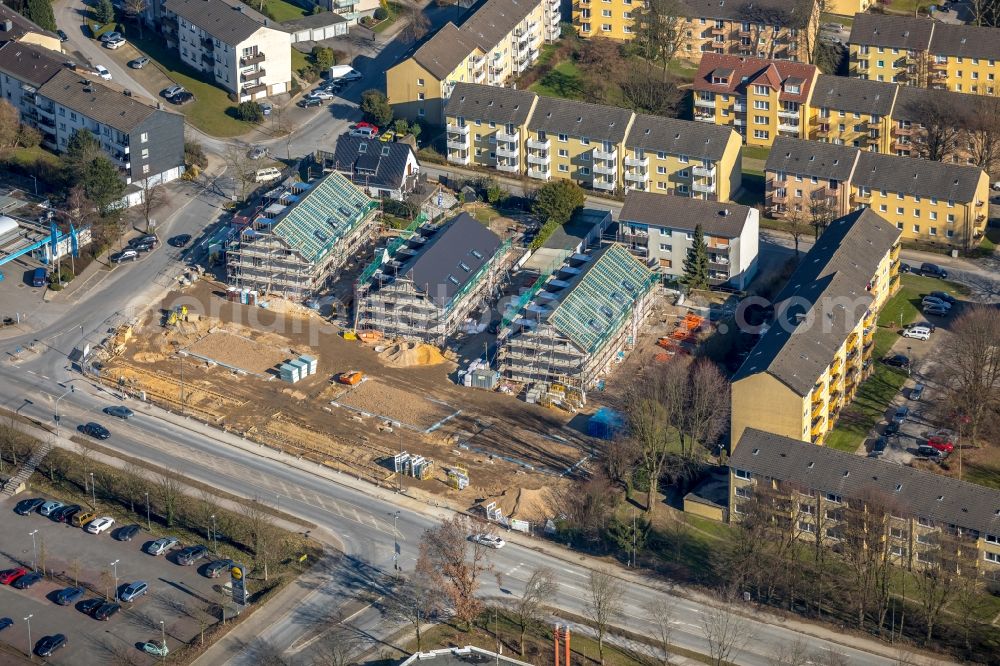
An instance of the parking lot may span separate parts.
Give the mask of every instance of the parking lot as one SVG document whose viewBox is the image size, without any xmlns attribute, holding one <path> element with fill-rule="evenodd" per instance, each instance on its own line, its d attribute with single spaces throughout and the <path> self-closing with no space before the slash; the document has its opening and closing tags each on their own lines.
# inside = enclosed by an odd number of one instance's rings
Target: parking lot
<svg viewBox="0 0 1000 666">
<path fill-rule="evenodd" d="M 18 502 L 28 497 L 23 494 L 0 503 L 0 531 L 4 536 L 0 551 L 0 570 L 20 566 L 30 569 L 33 561 L 50 576 L 24 591 L 0 584 L 0 616 L 10 617 L 16 624 L 0 632 L 0 641 L 26 653 L 29 644 L 28 623 L 23 619 L 29 616 L 32 648 L 44 637 L 60 632 L 68 637 L 68 644 L 46 661 L 55 664 L 127 663 L 154 664 L 158 659 L 141 651 L 143 642 L 160 640 L 161 628 L 171 652 L 197 635 L 202 628 L 215 621 L 228 579 L 226 574 L 212 580 L 203 575 L 204 567 L 212 561 L 211 555 L 188 567 L 176 564 L 176 552 L 187 543 L 176 546 L 165 556 L 154 557 L 143 552 L 146 545 L 160 536 L 142 530 L 129 542 L 119 542 L 112 536 L 121 525 L 99 535 L 49 519 L 35 512 L 23 517 L 12 511 Z M 130 603 L 121 602 L 122 610 L 106 621 L 100 621 L 79 610 L 79 602 L 69 606 L 59 606 L 53 601 L 57 591 L 73 585 L 75 576 L 87 591 L 84 600 L 99 597 L 115 598 L 115 569 L 119 592 L 136 580 L 148 582 L 149 592 Z"/>
</svg>

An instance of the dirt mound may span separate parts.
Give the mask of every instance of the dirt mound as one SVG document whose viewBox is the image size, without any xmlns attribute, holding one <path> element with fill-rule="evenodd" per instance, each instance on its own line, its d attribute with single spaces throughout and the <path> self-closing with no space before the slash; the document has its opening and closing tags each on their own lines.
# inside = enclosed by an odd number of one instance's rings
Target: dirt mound
<svg viewBox="0 0 1000 666">
<path fill-rule="evenodd" d="M 391 346 L 379 355 L 382 362 L 392 367 L 403 367 L 432 366 L 447 362 L 447 360 L 436 347 L 423 343 L 409 342 Z"/>
<path fill-rule="evenodd" d="M 555 514 L 550 506 L 549 493 L 546 488 L 537 489 L 521 488 L 515 488 L 503 492 L 501 495 L 491 498 L 508 518 L 514 518 L 538 524 L 543 522 L 547 518 Z"/>
<path fill-rule="evenodd" d="M 134 355 L 133 360 L 139 363 L 156 363 L 164 361 L 166 357 L 162 354 L 151 352 L 138 352 Z"/>
</svg>

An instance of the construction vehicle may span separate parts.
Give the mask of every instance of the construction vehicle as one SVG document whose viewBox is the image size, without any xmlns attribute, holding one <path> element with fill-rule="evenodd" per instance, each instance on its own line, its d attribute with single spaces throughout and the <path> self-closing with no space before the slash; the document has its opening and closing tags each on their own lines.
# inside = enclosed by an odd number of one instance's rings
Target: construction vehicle
<svg viewBox="0 0 1000 666">
<path fill-rule="evenodd" d="M 359 371 L 350 371 L 346 372 L 343 372 L 337 375 L 336 382 L 350 386 L 354 386 L 360 383 L 365 377 L 363 373 Z"/>
<path fill-rule="evenodd" d="M 176 306 L 167 312 L 164 324 L 166 326 L 176 326 L 181 321 L 185 321 L 188 314 L 187 306 L 183 305 Z"/>
</svg>

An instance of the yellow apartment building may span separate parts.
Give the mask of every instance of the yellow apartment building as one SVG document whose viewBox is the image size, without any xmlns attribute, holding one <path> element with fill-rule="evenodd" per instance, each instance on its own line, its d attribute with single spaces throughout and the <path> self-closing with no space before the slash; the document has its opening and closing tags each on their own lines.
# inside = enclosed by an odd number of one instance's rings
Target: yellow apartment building
<svg viewBox="0 0 1000 666">
<path fill-rule="evenodd" d="M 925 18 L 906 17 L 891 15 L 859 14 L 855 18 L 849 41 L 850 76 L 878 81 L 944 89 L 954 92 L 993 96 L 1000 95 L 1000 29 L 938 22 Z"/>
<path fill-rule="evenodd" d="M 863 208 L 834 220 L 811 248 L 776 299 L 774 318 L 733 378 L 731 386 L 731 455 L 748 428 L 822 445 L 843 407 L 853 399 L 859 385 L 871 373 L 876 315 L 899 284 L 899 230 L 874 212 Z"/>
<path fill-rule="evenodd" d="M 866 12 L 869 8 L 875 4 L 875 0 L 830 0 L 823 5 L 824 12 L 841 16 L 853 16 L 858 13 Z"/>
<path fill-rule="evenodd" d="M 820 74 L 813 88 L 809 120 L 808 138 L 812 140 L 854 147 L 874 152 L 891 153 L 893 120 L 891 116 L 899 87 L 893 84 L 854 78 Z"/>
<path fill-rule="evenodd" d="M 542 44 L 558 39 L 561 16 L 559 0 L 489 0 L 457 26 L 450 22 L 421 43 L 386 72 L 386 94 L 396 116 L 437 126 L 444 125 L 443 110 L 455 85 L 462 82 L 478 83 L 493 86 L 505 86 L 535 63 L 538 58 Z"/>
<path fill-rule="evenodd" d="M 796 62 L 753 58 L 706 53 L 702 58 L 692 86 L 694 117 L 695 121 L 730 127 L 739 133 L 746 145 L 770 147 L 777 136 L 804 138 L 808 136 L 809 107 L 812 90 L 819 72 L 815 66 Z"/>
<path fill-rule="evenodd" d="M 953 566 L 964 575 L 967 568 L 991 577 L 1000 572 L 1000 491 L 910 467 L 827 448 L 810 447 L 797 439 L 748 427 L 728 461 L 729 471 L 729 517 L 734 523 L 752 511 L 769 511 L 780 515 L 798 538 L 831 548 L 844 538 L 844 530 L 853 518 L 848 514 L 863 512 L 870 517 L 871 532 L 878 534 L 881 552 L 895 564 L 912 570 L 928 566 Z"/>
<path fill-rule="evenodd" d="M 810 62 L 816 42 L 819 20 L 819 6 L 816 0 L 768 0 L 752 3 L 711 0 L 681 0 L 679 26 L 684 37 L 677 56 L 695 61 L 705 53 L 729 54 Z M 635 27 L 644 6 L 643 0 L 572 0 L 572 21 L 579 35 L 586 38 L 601 37 L 622 41 L 633 40 Z"/>
<path fill-rule="evenodd" d="M 780 138 L 774 144 L 765 165 L 765 204 L 767 212 L 771 217 L 780 218 L 790 213 L 800 213 L 808 217 L 815 209 L 815 204 L 826 205 L 834 215 L 846 214 L 851 208 L 849 185 L 857 163 L 858 149 L 842 145 Z"/>
<path fill-rule="evenodd" d="M 638 190 L 726 202 L 741 185 L 741 141 L 732 129 L 682 120 L 634 113 L 628 109 L 536 95 L 530 92 L 466 83 L 457 84 L 445 109 L 447 158 L 450 163 L 496 170 L 512 176 L 521 175 L 541 181 L 557 178 L 573 179 L 582 186 L 610 194 Z"/>
</svg>

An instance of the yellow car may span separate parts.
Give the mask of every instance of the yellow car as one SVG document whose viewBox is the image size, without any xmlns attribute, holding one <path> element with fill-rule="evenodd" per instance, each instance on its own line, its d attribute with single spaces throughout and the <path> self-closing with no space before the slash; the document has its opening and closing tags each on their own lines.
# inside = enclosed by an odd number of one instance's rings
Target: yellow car
<svg viewBox="0 0 1000 666">
<path fill-rule="evenodd" d="M 379 140 L 383 142 L 389 142 L 395 140 L 395 134 L 393 130 L 388 130 L 382 134 Z"/>
<path fill-rule="evenodd" d="M 80 512 L 73 515 L 71 522 L 72 525 L 78 527 L 83 527 L 85 526 L 96 518 L 96 514 L 93 512 Z"/>
</svg>

